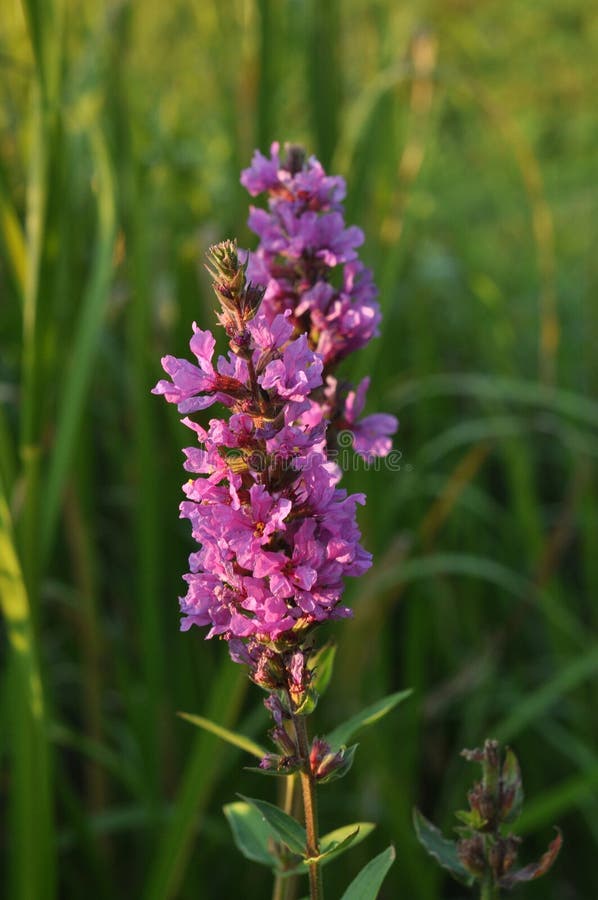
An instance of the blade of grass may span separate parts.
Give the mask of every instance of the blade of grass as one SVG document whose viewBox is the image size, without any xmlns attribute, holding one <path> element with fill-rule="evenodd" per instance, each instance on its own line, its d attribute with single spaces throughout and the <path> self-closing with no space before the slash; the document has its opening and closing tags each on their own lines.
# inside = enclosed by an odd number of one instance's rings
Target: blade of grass
<svg viewBox="0 0 598 900">
<path fill-rule="evenodd" d="M 316 141 L 317 154 L 324 167 L 329 166 L 338 140 L 342 85 L 341 81 L 340 36 L 340 10 L 337 0 L 328 0 L 324 4 L 318 0 L 310 0 L 308 16 L 310 33 L 306 44 L 308 85 L 312 126 Z"/>
<path fill-rule="evenodd" d="M 598 645 L 594 645 L 589 651 L 576 657 L 568 665 L 564 667 L 551 679 L 521 701 L 511 715 L 498 724 L 493 732 L 499 740 L 512 741 L 518 734 L 543 715 L 565 694 L 571 691 L 598 671 Z"/>
<path fill-rule="evenodd" d="M 193 842 L 197 835 L 199 821 L 208 801 L 210 792 L 220 770 L 219 738 L 202 730 L 194 742 L 176 799 L 173 817 L 161 839 L 148 873 L 143 894 L 144 900 L 169 900 L 177 895 L 190 857 L 193 851 Z M 220 665 L 219 671 L 211 686 L 209 705 L 206 714 L 207 719 L 217 719 L 227 728 L 234 724 L 247 684 L 247 678 L 228 660 L 224 660 Z"/>
<path fill-rule="evenodd" d="M 11 272 L 18 296 L 22 304 L 26 281 L 27 261 L 27 252 L 24 232 L 8 193 L 4 171 L 0 166 L 0 230 Z"/>
<path fill-rule="evenodd" d="M 20 422 L 20 451 L 23 479 L 22 513 L 18 525 L 18 532 L 25 577 L 35 620 L 39 561 L 38 542 L 40 460 L 38 408 L 37 335 L 37 310 L 40 272 L 47 200 L 47 160 L 45 120 L 40 87 L 34 86 L 32 93 L 31 132 L 31 143 L 27 192 L 26 235 L 27 258 L 23 296 L 22 327 L 22 376 Z"/>
<path fill-rule="evenodd" d="M 110 285 L 116 230 L 115 184 L 112 164 L 104 134 L 98 125 L 93 125 L 90 132 L 90 137 L 97 178 L 98 235 L 92 272 L 84 297 L 64 383 L 57 422 L 56 438 L 50 462 L 41 520 L 41 532 L 39 554 L 44 561 L 51 550 L 64 487 L 72 460 L 77 431 L 83 415 L 86 392 L 88 388 L 99 337 L 100 326 Z"/>
<path fill-rule="evenodd" d="M 561 816 L 577 806 L 581 808 L 588 802 L 588 798 L 595 796 L 598 785 L 598 764 L 590 768 L 558 783 L 539 796 L 527 802 L 523 813 L 517 824 L 517 831 L 523 833 L 530 832 L 553 823 Z"/>
<path fill-rule="evenodd" d="M 598 428 L 598 403 L 584 395 L 560 388 L 548 387 L 537 382 L 516 378 L 472 372 L 468 373 L 444 373 L 440 375 L 430 375 L 404 382 L 389 395 L 398 403 L 398 409 L 428 398 L 454 395 L 471 397 L 477 401 L 503 401 L 525 406 L 542 406 L 558 414 L 576 419 L 581 423 L 593 428 Z"/>
<path fill-rule="evenodd" d="M 277 12 L 280 6 L 273 0 L 257 0 L 257 9 L 259 20 L 258 59 L 259 71 L 257 107 L 257 123 L 256 146 L 264 152 L 269 146 L 275 136 L 273 131 L 276 118 L 276 99 L 278 91 L 277 79 L 278 41 Z"/>
<path fill-rule="evenodd" d="M 17 900 L 48 900 L 55 895 L 54 827 L 52 813 L 51 761 L 45 722 L 43 691 L 28 597 L 15 547 L 7 499 L 2 488 L 0 495 L 0 600 L 6 625 L 10 649 L 10 744 L 14 774 L 10 792 L 11 849 L 9 879 L 10 888 L 9 895 Z"/>
</svg>

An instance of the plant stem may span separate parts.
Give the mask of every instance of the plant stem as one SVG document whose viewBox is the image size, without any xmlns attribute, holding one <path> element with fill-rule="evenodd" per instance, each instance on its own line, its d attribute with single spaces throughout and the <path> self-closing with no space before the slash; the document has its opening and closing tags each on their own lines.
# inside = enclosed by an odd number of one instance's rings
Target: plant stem
<svg viewBox="0 0 598 900">
<path fill-rule="evenodd" d="M 492 876 L 487 877 L 489 878 L 485 878 L 481 885 L 480 900 L 499 900 L 499 888 L 494 886 Z"/>
<path fill-rule="evenodd" d="M 300 773 L 307 838 L 307 853 L 309 857 L 317 856 L 319 852 L 317 800 L 316 791 L 316 784 L 309 767 L 309 746 L 305 718 L 301 716 L 293 716 L 297 739 L 297 746 L 304 766 Z M 323 900 L 323 884 L 320 864 L 315 862 L 309 866 L 310 900 Z"/>
<path fill-rule="evenodd" d="M 284 900 L 285 886 L 285 881 L 281 876 L 277 875 L 275 878 L 274 887 L 272 896 L 272 900 Z"/>
<path fill-rule="evenodd" d="M 287 900 L 291 895 L 291 888 L 294 881 L 294 877 L 284 878 L 280 875 L 276 875 L 273 889 L 272 900 Z M 296 776 L 293 774 L 286 778 L 284 784 L 284 801 L 282 807 L 285 813 L 289 815 L 293 815 L 293 810 L 295 794 Z"/>
</svg>

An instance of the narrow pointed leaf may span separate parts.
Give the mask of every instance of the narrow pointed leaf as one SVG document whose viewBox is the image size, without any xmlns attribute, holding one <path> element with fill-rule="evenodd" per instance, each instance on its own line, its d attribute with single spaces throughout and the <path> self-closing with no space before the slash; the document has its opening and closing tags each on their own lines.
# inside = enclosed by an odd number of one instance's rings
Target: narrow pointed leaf
<svg viewBox="0 0 598 900">
<path fill-rule="evenodd" d="M 226 728 L 204 717 L 197 715 L 179 712 L 179 717 L 219 737 L 223 740 L 234 746 L 243 750 L 261 760 L 267 753 L 267 751 L 251 739 L 243 735 Z"/>
<path fill-rule="evenodd" d="M 305 829 L 294 819 L 277 807 L 265 801 L 238 795 L 245 801 L 250 804 L 259 812 L 281 841 L 294 852 L 304 856 L 307 841 Z"/>
<path fill-rule="evenodd" d="M 392 845 L 369 862 L 352 882 L 342 896 L 341 900 L 375 900 L 385 877 L 395 859 L 396 854 Z"/>
<path fill-rule="evenodd" d="M 403 701 L 411 695 L 413 690 L 409 689 L 388 696 L 377 701 L 352 717 L 328 734 L 325 738 L 332 747 L 336 748 L 348 743 L 353 736 L 362 728 L 373 724 L 382 718 Z"/>
<path fill-rule="evenodd" d="M 528 882 L 536 879 L 547 873 L 554 863 L 560 851 L 562 844 L 562 835 L 559 829 L 557 829 L 557 836 L 550 844 L 548 849 L 537 863 L 532 863 L 521 869 L 503 876 L 499 882 L 499 887 L 510 889 L 518 884 Z"/>
<path fill-rule="evenodd" d="M 335 643 L 329 642 L 322 647 L 310 660 L 309 665 L 309 669 L 313 672 L 312 685 L 320 696 L 324 694 L 330 682 L 333 670 L 337 647 Z"/>
<path fill-rule="evenodd" d="M 46 482 L 44 501 L 41 507 L 41 555 L 45 560 L 51 551 L 61 507 L 64 488 L 70 472 L 77 444 L 77 435 L 86 410 L 86 400 L 94 369 L 94 363 L 100 343 L 101 325 L 108 301 L 113 270 L 114 251 L 117 235 L 117 219 L 115 173 L 107 139 L 102 127 L 95 123 L 89 130 L 90 139 L 98 183 L 97 196 L 98 236 L 95 246 L 94 260 L 88 284 L 81 300 L 78 322 L 68 357 L 60 404 L 56 420 L 56 432 Z"/>
<path fill-rule="evenodd" d="M 457 880 L 466 885 L 472 884 L 473 880 L 459 859 L 456 847 L 456 843 L 445 838 L 440 831 L 431 823 L 415 808 L 413 812 L 414 827 L 419 841 L 427 852 L 431 856 Z"/>
<path fill-rule="evenodd" d="M 321 838 L 320 843 L 321 853 L 316 857 L 311 857 L 311 861 L 317 860 L 320 865 L 325 865 L 343 853 L 348 849 L 360 843 L 372 832 L 375 827 L 374 823 L 360 822 L 338 828 Z M 299 865 L 284 872 L 285 877 L 293 875 L 308 873 L 309 863 L 302 861 Z"/>
<path fill-rule="evenodd" d="M 265 769 L 258 767 L 244 767 L 244 771 L 246 771 L 263 776 L 270 777 L 279 777 L 285 778 L 296 773 L 300 769 L 295 768 Z"/>
<path fill-rule="evenodd" d="M 349 838 L 352 845 L 356 845 L 369 836 L 376 826 L 374 823 L 366 822 L 358 822 L 337 828 L 323 836 L 320 840 L 321 855 L 330 858 L 330 854 L 334 852 L 336 854 Z"/>
<path fill-rule="evenodd" d="M 253 861 L 272 867 L 276 865 L 276 858 L 270 849 L 272 842 L 278 840 L 275 832 L 267 823 L 259 811 L 248 803 L 240 801 L 224 805 L 223 810 L 231 829 L 236 846 L 245 857 Z"/>
<path fill-rule="evenodd" d="M 505 757 L 502 769 L 501 778 L 501 808 L 503 821 L 508 823 L 516 821 L 519 817 L 521 813 L 524 798 L 520 768 L 517 758 L 511 748 L 506 748 Z"/>
</svg>

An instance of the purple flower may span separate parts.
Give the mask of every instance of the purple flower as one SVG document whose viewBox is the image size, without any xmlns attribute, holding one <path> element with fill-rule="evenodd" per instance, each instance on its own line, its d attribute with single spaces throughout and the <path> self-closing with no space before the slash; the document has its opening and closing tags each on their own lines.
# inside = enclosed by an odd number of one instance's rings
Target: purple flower
<svg viewBox="0 0 598 900">
<path fill-rule="evenodd" d="M 353 434 L 353 445 L 355 450 L 368 461 L 377 456 L 386 456 L 392 448 L 392 435 L 398 430 L 398 420 L 393 416 L 388 414 L 376 413 L 359 420 L 358 418 L 363 410 L 370 379 L 366 376 L 356 389 L 349 392 L 346 399 L 343 414 L 343 425 Z"/>
<path fill-rule="evenodd" d="M 309 348 L 306 336 L 302 334 L 294 341 L 286 346 L 281 357 L 269 363 L 258 380 L 263 389 L 272 389 L 281 397 L 287 400 L 304 401 L 312 391 L 322 383 L 322 360 L 317 356 Z"/>
<path fill-rule="evenodd" d="M 281 167 L 281 163 L 279 155 L 279 144 L 275 142 L 271 147 L 271 155 L 270 159 L 266 158 L 257 150 L 255 151 L 251 166 L 243 171 L 241 177 L 241 182 L 251 195 L 255 196 L 267 190 L 275 190 L 279 184 L 279 174 Z"/>
</svg>

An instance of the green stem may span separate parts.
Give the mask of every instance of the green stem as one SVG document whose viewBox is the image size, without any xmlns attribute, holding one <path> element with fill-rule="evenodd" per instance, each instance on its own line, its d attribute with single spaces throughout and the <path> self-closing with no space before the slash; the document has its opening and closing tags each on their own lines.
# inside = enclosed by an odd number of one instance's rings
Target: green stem
<svg viewBox="0 0 598 900">
<path fill-rule="evenodd" d="M 294 881 L 294 877 L 284 878 L 280 875 L 276 875 L 273 889 L 272 900 L 287 900 L 291 895 L 291 888 Z M 282 805 L 283 811 L 289 815 L 293 815 L 293 810 L 295 794 L 296 776 L 293 774 L 286 778 L 284 784 L 284 801 Z"/>
<path fill-rule="evenodd" d="M 293 716 L 297 739 L 297 745 L 301 758 L 304 762 L 304 769 L 300 772 L 307 839 L 307 854 L 309 858 L 319 855 L 318 819 L 316 783 L 309 767 L 309 746 L 305 718 L 301 716 Z M 310 900 L 323 900 L 323 886 L 321 868 L 319 863 L 315 862 L 309 865 Z"/>
<path fill-rule="evenodd" d="M 499 900 L 499 888 L 494 885 L 492 876 L 490 875 L 482 881 L 481 887 L 480 900 Z"/>
<path fill-rule="evenodd" d="M 284 900 L 285 883 L 283 878 L 278 875 L 275 878 L 274 887 L 272 896 L 272 900 Z"/>
</svg>

